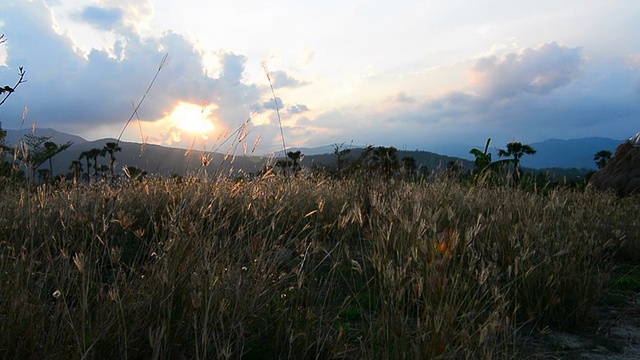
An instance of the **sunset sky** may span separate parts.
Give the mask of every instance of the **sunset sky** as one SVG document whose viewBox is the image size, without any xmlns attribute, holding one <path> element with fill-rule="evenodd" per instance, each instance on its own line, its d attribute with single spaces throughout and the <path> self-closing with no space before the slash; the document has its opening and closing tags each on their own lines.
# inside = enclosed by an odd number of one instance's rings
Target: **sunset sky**
<svg viewBox="0 0 640 360">
<path fill-rule="evenodd" d="M 369 144 L 446 153 L 452 145 L 482 146 L 489 136 L 497 146 L 513 140 L 529 143 L 552 138 L 568 139 L 595 136 L 626 139 L 640 130 L 640 0 L 497 1 L 327 0 L 322 2 L 233 0 L 204 1 L 139 0 L 0 0 L 0 32 L 8 39 L 0 48 L 0 86 L 15 84 L 19 65 L 25 67 L 27 80 L 0 109 L 0 120 L 4 129 L 30 128 L 32 122 L 89 139 L 117 138 L 138 102 L 142 99 L 165 54 L 169 56 L 137 114 L 124 133 L 123 140 L 212 150 L 248 120 L 248 151 L 259 140 L 257 154 L 278 150 L 282 145 L 270 84 L 265 72 L 266 65 L 278 101 L 286 145 L 310 147 L 338 143 Z M 29 109 L 23 123 L 25 106 Z"/>
</svg>

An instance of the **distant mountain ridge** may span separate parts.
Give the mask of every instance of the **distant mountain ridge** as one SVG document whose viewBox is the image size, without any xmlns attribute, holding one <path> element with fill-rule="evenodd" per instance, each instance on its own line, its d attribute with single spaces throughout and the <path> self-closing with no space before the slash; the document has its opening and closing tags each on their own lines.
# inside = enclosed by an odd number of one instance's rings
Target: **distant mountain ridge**
<svg viewBox="0 0 640 360">
<path fill-rule="evenodd" d="M 625 141 L 599 137 L 563 140 L 553 139 L 529 144 L 538 151 L 534 156 L 525 156 L 522 160 L 522 166 L 534 169 L 557 168 L 582 168 L 595 169 L 594 154 L 601 150 L 608 150 L 615 154 L 616 147 Z M 203 168 L 200 160 L 205 153 L 196 150 L 189 152 L 184 149 L 148 144 L 143 144 L 121 141 L 122 152 L 116 153 L 117 168 L 120 172 L 123 165 L 134 166 L 152 173 L 166 175 L 175 173 L 180 175 Z M 82 152 L 95 148 L 102 148 L 106 143 L 115 139 L 104 139 L 89 141 L 79 136 L 69 134 L 49 128 L 36 129 L 36 136 L 51 136 L 54 143 L 61 144 L 71 141 L 73 145 L 53 159 L 55 173 L 66 173 L 70 171 L 69 166 L 73 160 L 77 160 Z M 471 167 L 473 158 L 468 152 L 473 146 L 456 145 L 455 149 L 450 147 L 452 156 L 422 150 L 410 151 L 398 150 L 398 157 L 413 156 L 418 164 L 426 166 L 430 171 L 446 168 L 449 161 L 461 161 L 465 167 Z M 222 164 L 222 170 L 239 169 L 249 172 L 256 172 L 268 162 L 270 156 L 247 156 L 236 154 L 233 165 L 228 164 L 233 154 L 224 161 L 226 154 L 206 154 L 211 157 L 211 167 L 216 170 Z M 305 156 L 301 164 L 308 167 L 314 164 L 329 165 L 335 162 L 333 154 L 336 145 L 324 145 L 326 146 L 303 148 L 292 148 L 287 151 L 301 151 Z M 30 128 L 21 130 L 7 130 L 6 144 L 12 145 L 32 131 Z M 352 148 L 352 157 L 358 156 L 364 146 L 350 145 L 345 144 L 341 149 Z M 490 146 L 494 160 L 500 159 L 496 153 L 498 148 L 504 148 L 503 143 L 498 146 Z M 109 159 L 99 158 L 99 164 L 107 164 Z"/>
<path fill-rule="evenodd" d="M 596 165 L 594 159 L 594 155 L 601 150 L 608 150 L 614 153 L 617 147 L 627 139 L 620 140 L 601 137 L 586 137 L 588 138 L 570 139 L 550 139 L 540 142 L 531 143 L 530 145 L 538 152 L 532 156 L 525 156 L 522 160 L 521 164 L 525 167 L 534 169 L 557 168 L 580 168 L 595 169 Z M 484 146 L 473 146 L 458 144 L 446 148 L 447 155 L 441 155 L 452 159 L 461 158 L 467 160 L 474 160 L 473 156 L 469 154 L 469 150 L 475 147 L 480 149 Z M 312 155 L 329 154 L 333 153 L 334 145 L 311 148 L 297 148 L 287 149 L 290 151 L 300 150 L 303 154 Z M 497 149 L 505 148 L 507 144 L 496 144 L 492 142 L 490 148 L 494 162 L 500 158 L 497 154 Z M 439 155 L 443 152 L 432 152 Z M 347 146 L 342 148 L 351 148 Z"/>
<path fill-rule="evenodd" d="M 51 137 L 53 142 L 58 144 L 62 144 L 66 143 L 70 141 L 76 144 L 86 143 L 88 141 L 83 138 L 79 136 L 57 131 L 57 130 L 50 128 L 35 128 L 35 136 L 44 136 Z M 31 134 L 33 129 L 29 128 L 28 129 L 16 130 L 4 129 L 7 133 L 5 140 L 7 144 L 14 145 L 27 134 Z"/>
<path fill-rule="evenodd" d="M 566 140 L 556 139 L 549 139 L 542 142 L 529 144 L 538 152 L 533 156 L 527 156 L 522 162 L 523 166 L 539 169 L 546 168 L 584 168 L 597 169 L 594 159 L 594 155 L 601 150 L 608 150 L 615 154 L 616 148 L 627 139 L 619 140 L 601 137 L 587 137 L 589 138 L 571 139 Z"/>
</svg>

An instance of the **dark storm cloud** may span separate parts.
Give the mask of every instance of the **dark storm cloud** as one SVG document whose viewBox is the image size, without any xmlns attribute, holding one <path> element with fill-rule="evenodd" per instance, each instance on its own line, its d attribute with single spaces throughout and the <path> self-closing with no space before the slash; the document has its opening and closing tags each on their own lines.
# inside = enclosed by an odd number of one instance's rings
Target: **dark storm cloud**
<svg viewBox="0 0 640 360">
<path fill-rule="evenodd" d="M 167 31 L 160 38 L 142 39 L 126 28 L 119 29 L 119 40 L 111 51 L 93 49 L 86 57 L 74 51 L 75 46 L 69 38 L 55 33 L 49 11 L 40 2 L 20 2 L 1 6 L 0 19 L 4 24 L 1 30 L 11 41 L 7 43 L 9 68 L 0 68 L 1 81 L 9 74 L 16 73 L 19 66 L 25 67 L 28 80 L 3 107 L 0 119 L 5 127 L 18 129 L 24 107 L 29 106 L 29 120 L 37 120 L 40 126 L 51 126 L 63 131 L 81 132 L 99 125 L 124 124 L 132 112 L 132 103 L 136 103 L 142 98 L 164 55 L 168 53 L 169 59 L 162 68 L 139 113 L 142 120 L 155 120 L 169 113 L 179 100 L 202 104 L 214 102 L 221 108 L 215 113 L 224 121 L 234 122 L 248 115 L 247 104 L 259 103 L 263 97 L 264 88 L 242 82 L 246 57 L 240 55 L 221 51 L 218 55 L 222 68 L 220 77 L 214 78 L 208 77 L 203 69 L 201 56 L 182 35 Z"/>
<path fill-rule="evenodd" d="M 104 8 L 96 6 L 89 6 L 84 8 L 78 17 L 85 22 L 99 29 L 106 30 L 110 30 L 120 26 L 122 24 L 123 16 L 123 11 L 118 8 Z"/>
</svg>

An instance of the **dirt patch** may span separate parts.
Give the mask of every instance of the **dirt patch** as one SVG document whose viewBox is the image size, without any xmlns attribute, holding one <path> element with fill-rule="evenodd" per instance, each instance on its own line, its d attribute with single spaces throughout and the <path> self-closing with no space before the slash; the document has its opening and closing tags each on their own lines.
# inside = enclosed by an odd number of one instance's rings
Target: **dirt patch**
<svg viewBox="0 0 640 360">
<path fill-rule="evenodd" d="M 636 279 L 627 272 L 615 278 L 620 280 L 603 298 L 600 304 L 594 308 L 594 320 L 592 325 L 587 327 L 570 331 L 562 331 L 550 330 L 529 339 L 527 345 L 528 359 L 560 359 L 615 360 L 640 359 L 640 289 L 632 280 L 629 284 L 629 279 Z"/>
</svg>

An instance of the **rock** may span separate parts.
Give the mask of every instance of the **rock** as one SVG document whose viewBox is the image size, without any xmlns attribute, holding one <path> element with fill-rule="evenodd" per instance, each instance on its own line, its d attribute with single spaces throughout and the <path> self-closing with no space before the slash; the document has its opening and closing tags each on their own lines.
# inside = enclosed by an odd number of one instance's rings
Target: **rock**
<svg viewBox="0 0 640 360">
<path fill-rule="evenodd" d="M 614 156 L 603 168 L 592 176 L 591 180 L 591 184 L 598 189 L 614 189 L 619 195 L 624 196 L 640 191 L 640 133 L 639 133 L 618 147 Z"/>
</svg>

